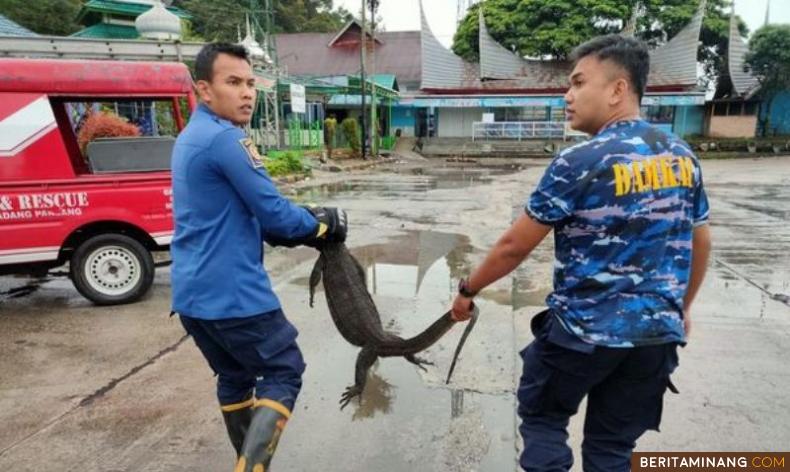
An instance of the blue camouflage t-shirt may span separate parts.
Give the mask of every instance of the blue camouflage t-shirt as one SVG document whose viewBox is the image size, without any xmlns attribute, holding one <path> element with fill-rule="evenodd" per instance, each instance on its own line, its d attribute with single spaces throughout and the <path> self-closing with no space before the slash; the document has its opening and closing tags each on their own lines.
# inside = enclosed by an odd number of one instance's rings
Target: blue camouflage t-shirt
<svg viewBox="0 0 790 472">
<path fill-rule="evenodd" d="M 587 141 L 562 151 L 550 164 L 526 206 L 526 213 L 537 221 L 554 228 L 556 257 L 554 275 L 554 290 L 547 298 L 547 304 L 563 323 L 566 329 L 588 343 L 612 347 L 630 347 L 685 341 L 682 321 L 683 301 L 690 273 L 693 227 L 707 222 L 709 211 L 699 163 L 687 144 L 675 136 L 662 131 L 641 120 L 615 122 Z"/>
</svg>

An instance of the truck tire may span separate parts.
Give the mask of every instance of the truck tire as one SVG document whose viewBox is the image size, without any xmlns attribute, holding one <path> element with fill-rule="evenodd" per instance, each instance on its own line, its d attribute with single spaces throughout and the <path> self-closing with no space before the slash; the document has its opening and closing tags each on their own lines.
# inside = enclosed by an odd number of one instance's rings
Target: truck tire
<svg viewBox="0 0 790 472">
<path fill-rule="evenodd" d="M 98 305 L 114 305 L 134 302 L 142 297 L 151 287 L 155 269 L 152 255 L 141 243 L 130 237 L 119 234 L 104 234 L 89 238 L 78 247 L 71 257 L 70 274 L 73 284 L 80 294 Z"/>
</svg>

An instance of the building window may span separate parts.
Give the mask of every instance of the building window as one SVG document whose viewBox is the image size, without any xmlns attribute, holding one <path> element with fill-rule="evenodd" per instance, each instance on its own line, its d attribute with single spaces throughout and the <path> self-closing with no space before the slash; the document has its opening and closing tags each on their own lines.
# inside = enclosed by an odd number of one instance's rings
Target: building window
<svg viewBox="0 0 790 472">
<path fill-rule="evenodd" d="M 298 121 L 304 124 L 307 124 L 319 121 L 323 122 L 325 115 L 324 109 L 322 103 L 318 102 L 307 102 L 305 109 L 306 113 L 293 113 L 291 107 L 290 103 L 285 103 L 283 106 L 284 114 L 287 122 Z"/>
<path fill-rule="evenodd" d="M 651 105 L 649 106 L 642 106 L 641 111 L 642 117 L 647 121 L 651 123 L 660 123 L 671 124 L 674 119 L 674 106 L 669 106 Z"/>
<path fill-rule="evenodd" d="M 757 115 L 758 107 L 758 103 L 756 102 L 745 102 L 744 104 L 743 115 L 749 116 L 753 116 Z"/>
<path fill-rule="evenodd" d="M 728 114 L 729 108 L 729 104 L 725 102 L 726 103 L 715 103 L 711 106 L 713 106 L 713 116 L 727 116 Z"/>
<path fill-rule="evenodd" d="M 506 107 L 504 108 L 494 108 L 495 121 L 500 122 L 522 122 L 547 121 L 547 117 L 549 116 L 549 107 Z"/>
</svg>

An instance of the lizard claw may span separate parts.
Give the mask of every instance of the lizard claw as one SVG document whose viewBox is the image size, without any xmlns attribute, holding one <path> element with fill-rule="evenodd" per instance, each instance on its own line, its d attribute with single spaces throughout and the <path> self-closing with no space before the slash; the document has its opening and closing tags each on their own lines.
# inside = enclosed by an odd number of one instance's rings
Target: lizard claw
<svg viewBox="0 0 790 472">
<path fill-rule="evenodd" d="M 434 364 L 433 362 L 429 361 L 426 360 L 416 356 L 411 355 L 409 356 L 405 356 L 406 360 L 416 365 L 421 369 L 427 373 L 427 369 L 423 366 L 425 365 L 429 365 L 433 366 Z"/>
<path fill-rule="evenodd" d="M 362 392 L 360 388 L 355 385 L 347 387 L 346 391 L 343 393 L 339 402 L 341 405 L 340 409 L 343 410 L 353 398 L 359 396 Z"/>
</svg>

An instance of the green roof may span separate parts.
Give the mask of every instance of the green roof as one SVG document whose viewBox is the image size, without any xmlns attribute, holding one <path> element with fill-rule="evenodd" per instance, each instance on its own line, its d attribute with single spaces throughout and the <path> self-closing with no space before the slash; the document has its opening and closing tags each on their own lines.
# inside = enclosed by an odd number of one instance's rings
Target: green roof
<svg viewBox="0 0 790 472">
<path fill-rule="evenodd" d="M 372 80 L 375 84 L 386 88 L 394 91 L 398 91 L 399 89 L 395 75 L 391 74 L 375 74 L 368 79 Z"/>
<path fill-rule="evenodd" d="M 139 39 L 139 34 L 134 26 L 119 25 L 104 23 L 97 23 L 93 25 L 77 32 L 71 35 L 73 37 L 93 38 L 116 39 Z"/>
<path fill-rule="evenodd" d="M 331 96 L 336 94 L 343 93 L 346 89 L 345 87 L 341 87 L 308 77 L 290 76 L 278 78 L 278 91 L 281 93 L 286 93 L 290 92 L 290 87 L 291 83 L 305 86 L 306 94 Z"/>
<path fill-rule="evenodd" d="M 129 16 L 136 17 L 152 8 L 152 5 L 144 3 L 131 3 L 114 0 L 89 0 L 81 9 L 77 17 L 77 21 L 81 21 L 85 15 L 91 12 L 106 13 L 111 13 Z M 174 7 L 168 7 L 167 9 L 178 16 L 183 19 L 191 19 L 191 15 L 184 10 Z"/>
</svg>

